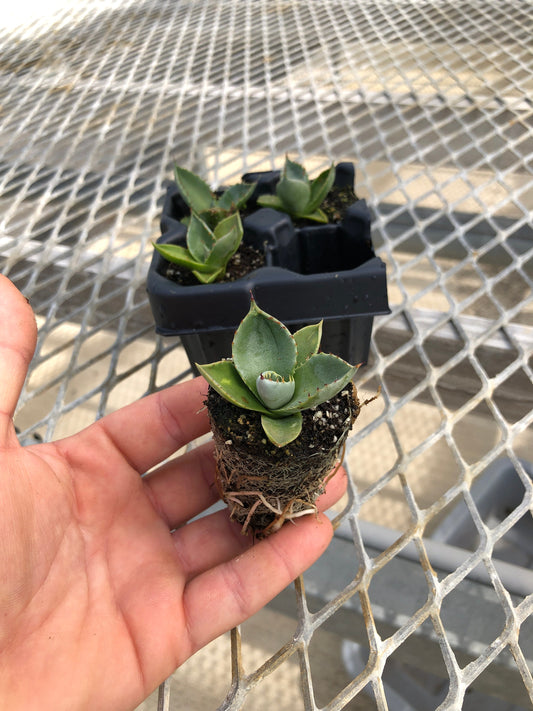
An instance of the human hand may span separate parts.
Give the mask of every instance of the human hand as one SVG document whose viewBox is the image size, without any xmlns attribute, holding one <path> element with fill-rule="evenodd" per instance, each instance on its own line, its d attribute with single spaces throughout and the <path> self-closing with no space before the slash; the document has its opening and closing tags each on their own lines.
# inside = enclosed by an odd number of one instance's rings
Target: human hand
<svg viewBox="0 0 533 711">
<path fill-rule="evenodd" d="M 8 280 L 0 275 L 0 706 L 13 711 L 131 710 L 196 650 L 256 612 L 315 560 L 327 547 L 333 531 L 326 516 L 306 516 L 259 543 L 241 535 L 225 510 L 186 523 L 217 500 L 211 443 L 203 444 L 152 469 L 190 441 L 209 431 L 207 416 L 202 407 L 207 384 L 200 378 L 164 390 L 111 414 L 76 435 L 60 441 L 21 448 L 11 421 L 35 345 L 37 327 L 29 304 Z M 341 469 L 318 502 L 321 509 L 331 505 L 344 492 L 345 474 Z"/>
</svg>

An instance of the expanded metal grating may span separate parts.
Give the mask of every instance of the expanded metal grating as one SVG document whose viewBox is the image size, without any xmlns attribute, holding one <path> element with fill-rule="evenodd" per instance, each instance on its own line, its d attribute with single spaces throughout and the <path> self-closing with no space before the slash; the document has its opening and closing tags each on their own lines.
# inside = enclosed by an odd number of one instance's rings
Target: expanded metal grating
<svg viewBox="0 0 533 711">
<path fill-rule="evenodd" d="M 237 629 L 232 634 L 232 673 L 221 709 L 259 708 L 257 693 L 283 665 L 299 660 L 301 692 L 296 705 L 280 691 L 275 708 L 327 709 L 358 708 L 469 709 L 480 698 L 487 708 L 530 708 L 533 701 L 533 467 L 533 227 L 533 3 L 524 1 L 355 0 L 81 0 L 73 4 L 56 0 L 29 13 L 25 7 L 2 10 L 0 57 L 0 267 L 30 298 L 40 325 L 38 346 L 16 419 L 22 439 L 62 437 L 125 403 L 191 375 L 179 340 L 156 338 L 144 287 L 165 186 L 175 162 L 200 172 L 216 187 L 251 170 L 279 168 L 287 151 L 315 172 L 335 160 L 353 160 L 357 167 L 357 191 L 372 206 L 375 250 L 387 262 L 391 315 L 376 318 L 370 363 L 357 376 L 362 395 L 382 394 L 364 410 L 348 445 L 349 494 L 336 514 L 337 536 L 322 559 L 272 606 L 297 615 L 296 633 L 257 669 L 250 668 Z M 325 629 L 340 636 L 347 681 L 328 696 L 317 681 L 323 664 L 316 641 Z M 181 708 L 165 683 L 159 692 L 159 709 Z"/>
</svg>

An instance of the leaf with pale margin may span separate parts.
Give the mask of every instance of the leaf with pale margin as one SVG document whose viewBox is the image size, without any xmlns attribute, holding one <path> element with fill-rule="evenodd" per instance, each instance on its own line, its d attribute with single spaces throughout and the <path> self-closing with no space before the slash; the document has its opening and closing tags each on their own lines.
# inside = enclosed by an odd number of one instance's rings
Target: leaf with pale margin
<svg viewBox="0 0 533 711">
<path fill-rule="evenodd" d="M 192 273 L 200 283 L 205 284 L 209 284 L 215 282 L 224 275 L 226 270 L 223 267 L 216 270 L 207 272 L 201 272 L 197 270 L 192 270 Z"/>
<path fill-rule="evenodd" d="M 242 237 L 243 229 L 239 213 L 237 212 L 227 216 L 219 222 L 214 229 L 214 236 L 217 241 L 224 237 L 224 235 L 234 229 L 236 229 Z"/>
<path fill-rule="evenodd" d="M 250 309 L 236 331 L 233 343 L 232 353 L 235 366 L 242 379 L 254 394 L 257 395 L 256 380 L 259 375 L 266 371 L 276 371 L 282 378 L 289 379 L 295 368 L 297 356 L 296 343 L 289 331 L 281 322 L 259 309 L 252 299 Z"/>
<path fill-rule="evenodd" d="M 297 438 L 301 432 L 303 419 L 301 413 L 297 412 L 292 415 L 278 419 L 262 414 L 261 419 L 262 427 L 270 442 L 278 447 L 282 447 L 288 444 Z"/>
<path fill-rule="evenodd" d="M 215 236 L 204 221 L 193 212 L 190 217 L 190 221 L 187 232 L 187 246 L 194 259 L 199 262 L 205 263 L 207 260 L 215 243 Z"/>
<path fill-rule="evenodd" d="M 256 411 L 265 414 L 271 414 L 253 394 L 239 376 L 234 364 L 231 360 L 225 360 L 207 364 L 196 364 L 197 369 L 210 385 L 225 399 L 231 403 L 241 408 Z"/>
<path fill-rule="evenodd" d="M 308 213 L 295 215 L 297 218 L 312 220 L 319 223 L 327 224 L 329 220 L 325 212 L 319 209 L 312 213 Z"/>
<path fill-rule="evenodd" d="M 256 387 L 258 395 L 260 399 L 268 409 L 273 410 L 283 406 L 291 400 L 294 393 L 295 385 L 293 379 L 285 380 L 281 379 L 276 373 L 267 371 L 256 378 Z"/>
<path fill-rule="evenodd" d="M 237 250 L 242 240 L 243 232 L 241 221 L 238 213 L 234 213 L 218 224 L 213 232 L 216 239 L 206 263 L 214 268 L 221 268 L 225 269 L 229 260 Z"/>
<path fill-rule="evenodd" d="M 227 188 L 217 202 L 217 207 L 226 210 L 237 210 L 243 208 L 255 189 L 256 183 L 240 183 Z"/>
<path fill-rule="evenodd" d="M 288 212 L 288 209 L 284 205 L 280 198 L 276 195 L 265 194 L 258 197 L 257 203 L 264 207 L 269 207 L 276 210 L 284 212 Z"/>
<path fill-rule="evenodd" d="M 294 214 L 302 214 L 307 212 L 307 206 L 311 196 L 311 186 L 305 169 L 300 165 L 286 158 L 285 166 L 280 179 L 276 187 L 276 193 L 284 205 Z"/>
<path fill-rule="evenodd" d="M 290 402 L 274 412 L 279 415 L 289 414 L 299 410 L 306 409 L 322 403 L 334 396 L 352 379 L 358 367 L 349 364 L 340 358 L 331 354 L 319 353 L 312 356 L 294 372 L 295 386 L 294 395 Z"/>
<path fill-rule="evenodd" d="M 309 182 L 308 174 L 305 168 L 300 164 L 294 161 L 291 161 L 286 155 L 285 162 L 283 172 L 281 178 L 285 177 L 291 180 L 299 180 L 305 182 Z"/>
<path fill-rule="evenodd" d="M 306 213 L 313 213 L 317 211 L 331 189 L 335 179 L 335 166 L 332 164 L 329 169 L 325 170 L 316 178 L 311 183 L 311 196 L 306 208 Z"/>
<path fill-rule="evenodd" d="M 176 165 L 175 170 L 175 179 L 182 197 L 193 212 L 201 213 L 208 210 L 214 203 L 212 191 L 205 181 L 195 174 Z"/>
<path fill-rule="evenodd" d="M 297 360 L 296 367 L 298 367 L 304 363 L 308 358 L 318 352 L 322 335 L 322 320 L 318 323 L 313 325 L 306 326 L 300 329 L 293 334 L 297 347 Z"/>
<path fill-rule="evenodd" d="M 176 264 L 192 271 L 194 270 L 206 273 L 212 271 L 212 267 L 204 263 L 194 260 L 192 256 L 188 250 L 178 245 L 166 244 L 158 244 L 154 243 L 154 248 L 168 261 Z"/>
</svg>

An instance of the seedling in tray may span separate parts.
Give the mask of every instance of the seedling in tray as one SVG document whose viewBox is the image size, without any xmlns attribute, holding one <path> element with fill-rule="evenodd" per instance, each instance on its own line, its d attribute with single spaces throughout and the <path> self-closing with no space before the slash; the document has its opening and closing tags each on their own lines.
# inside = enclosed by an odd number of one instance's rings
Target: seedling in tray
<svg viewBox="0 0 533 711">
<path fill-rule="evenodd" d="M 178 245 L 154 243 L 154 247 L 166 260 L 192 272 L 199 282 L 204 284 L 214 282 L 223 278 L 226 272 L 228 262 L 240 246 L 243 235 L 243 229 L 239 212 L 253 193 L 256 184 L 237 183 L 218 194 L 213 192 L 205 181 L 195 174 L 183 168 L 175 166 L 175 178 L 180 194 L 190 210 L 190 214 L 181 219 L 187 226 L 187 248 Z"/>
<path fill-rule="evenodd" d="M 286 157 L 285 165 L 276 188 L 276 195 L 261 195 L 258 199 L 258 203 L 264 207 L 270 207 L 285 212 L 294 217 L 324 223 L 328 222 L 327 215 L 319 208 L 334 184 L 335 176 L 335 166 L 331 165 L 329 169 L 325 170 L 315 180 L 310 180 L 304 167 Z"/>
</svg>

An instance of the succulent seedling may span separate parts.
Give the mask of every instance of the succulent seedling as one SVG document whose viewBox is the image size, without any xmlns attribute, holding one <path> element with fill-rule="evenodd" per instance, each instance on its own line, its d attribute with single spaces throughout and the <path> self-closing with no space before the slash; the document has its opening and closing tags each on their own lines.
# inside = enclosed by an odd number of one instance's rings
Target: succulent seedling
<svg viewBox="0 0 533 711">
<path fill-rule="evenodd" d="M 329 192 L 334 182 L 335 176 L 335 168 L 333 164 L 313 180 L 310 180 L 304 167 L 286 157 L 284 169 L 276 186 L 276 195 L 263 195 L 258 198 L 258 203 L 264 207 L 270 207 L 285 212 L 294 217 L 313 220 L 322 223 L 328 223 L 328 218 L 320 206 Z"/>
<path fill-rule="evenodd" d="M 254 191 L 255 184 L 236 184 L 228 188 L 219 196 L 214 193 L 203 179 L 186 169 L 175 166 L 175 178 L 179 191 L 191 211 L 191 215 L 182 220 L 187 226 L 187 248 L 178 245 L 166 244 L 154 244 L 155 249 L 167 260 L 191 271 L 199 282 L 206 284 L 219 280 L 225 274 L 228 262 L 239 247 L 242 240 L 243 230 L 239 212 Z"/>
<path fill-rule="evenodd" d="M 243 233 L 242 223 L 238 212 L 230 214 L 218 223 L 213 230 L 193 211 L 188 227 L 186 236 L 187 248 L 172 244 L 154 244 L 154 248 L 168 261 L 190 270 L 199 281 L 205 284 L 213 282 L 220 278 L 225 274 L 228 262 L 240 245 Z"/>
<path fill-rule="evenodd" d="M 232 348 L 232 358 L 205 365 L 196 364 L 199 371 L 213 388 L 225 399 L 238 407 L 260 413 L 262 427 L 268 439 L 278 447 L 283 447 L 298 437 L 302 428 L 302 411 L 327 401 L 343 389 L 355 374 L 357 367 L 349 364 L 337 356 L 318 352 L 322 329 L 322 322 L 301 328 L 293 336 L 284 324 L 260 309 L 252 298 L 250 309 L 236 331 Z"/>
<path fill-rule="evenodd" d="M 175 166 L 175 178 L 179 191 L 192 213 L 195 213 L 212 229 L 222 220 L 231 214 L 236 212 L 244 207 L 254 191 L 255 184 L 241 183 L 233 185 L 224 190 L 219 196 L 212 191 L 207 183 L 197 175 L 183 168 Z M 184 222 L 188 222 L 189 218 L 185 218 Z"/>
</svg>

